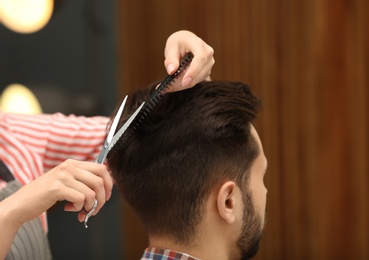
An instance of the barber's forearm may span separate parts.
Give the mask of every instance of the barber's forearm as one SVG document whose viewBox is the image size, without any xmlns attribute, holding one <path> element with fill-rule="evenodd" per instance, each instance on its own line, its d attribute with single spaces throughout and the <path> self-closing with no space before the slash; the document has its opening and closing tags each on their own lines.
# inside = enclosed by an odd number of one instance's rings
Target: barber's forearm
<svg viewBox="0 0 369 260">
<path fill-rule="evenodd" d="M 7 199 L 6 199 L 0 202 L 0 255 L 0 259 L 4 259 L 8 252 L 14 239 L 16 233 L 20 226 L 15 220 L 15 216 L 17 216 L 15 212 L 13 214 L 13 207 L 9 207 L 9 204 Z"/>
</svg>

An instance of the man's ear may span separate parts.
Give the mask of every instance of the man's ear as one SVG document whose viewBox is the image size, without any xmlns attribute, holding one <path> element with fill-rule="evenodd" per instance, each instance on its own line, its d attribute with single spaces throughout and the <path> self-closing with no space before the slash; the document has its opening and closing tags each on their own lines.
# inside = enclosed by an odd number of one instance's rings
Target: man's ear
<svg viewBox="0 0 369 260">
<path fill-rule="evenodd" d="M 219 215 L 229 224 L 233 223 L 236 219 L 236 206 L 240 206 L 235 204 L 239 201 L 237 201 L 236 196 L 236 184 L 232 181 L 226 181 L 220 188 L 217 198 L 217 204 Z"/>
</svg>

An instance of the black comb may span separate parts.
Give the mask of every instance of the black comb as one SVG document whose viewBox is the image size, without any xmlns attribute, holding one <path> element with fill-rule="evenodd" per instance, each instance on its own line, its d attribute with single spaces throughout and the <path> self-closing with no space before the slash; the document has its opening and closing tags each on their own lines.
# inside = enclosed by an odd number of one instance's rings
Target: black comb
<svg viewBox="0 0 369 260">
<path fill-rule="evenodd" d="M 130 136 L 141 124 L 149 115 L 150 113 L 160 101 L 168 89 L 190 64 L 194 56 L 192 52 L 189 52 L 181 59 L 179 67 L 176 72 L 171 75 L 168 75 L 160 84 L 152 94 L 149 99 L 145 102 L 142 108 L 133 121 L 128 127 L 122 136 L 118 139 L 116 143 L 112 148 L 109 154 L 115 151 L 119 150 L 120 145 L 119 144 L 123 143 L 121 141 Z"/>
<path fill-rule="evenodd" d="M 190 64 L 194 56 L 191 51 L 189 52 L 181 59 L 179 67 L 175 73 L 171 75 L 169 75 L 163 80 L 150 97 L 146 102 L 139 113 L 136 118 L 128 128 L 125 134 L 129 135 L 141 124 L 143 120 L 149 116 L 151 110 L 157 105 L 169 88 L 173 83 L 182 73 Z"/>
</svg>

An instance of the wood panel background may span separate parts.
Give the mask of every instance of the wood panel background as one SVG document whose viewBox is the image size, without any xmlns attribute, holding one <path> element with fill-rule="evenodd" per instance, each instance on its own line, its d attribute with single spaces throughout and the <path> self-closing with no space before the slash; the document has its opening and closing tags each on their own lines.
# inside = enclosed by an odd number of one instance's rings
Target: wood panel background
<svg viewBox="0 0 369 260">
<path fill-rule="evenodd" d="M 369 259 L 368 159 L 368 76 L 369 48 L 368 43 L 369 5 L 366 0 L 302 0 L 298 1 L 284 0 L 204 0 L 200 1 L 140 0 L 131 1 L 123 0 L 118 3 L 117 14 L 118 48 L 120 95 L 165 76 L 163 50 L 166 38 L 176 30 L 187 29 L 196 33 L 214 48 L 216 63 L 212 72 L 212 79 L 242 80 L 249 83 L 257 94 L 263 99 L 264 107 L 256 126 L 260 134 L 269 163 L 266 184 L 268 188 L 267 225 L 259 254 L 255 259 Z M 124 203 L 124 248 L 127 259 L 138 259 L 146 245 L 146 235 L 128 207 Z"/>
</svg>

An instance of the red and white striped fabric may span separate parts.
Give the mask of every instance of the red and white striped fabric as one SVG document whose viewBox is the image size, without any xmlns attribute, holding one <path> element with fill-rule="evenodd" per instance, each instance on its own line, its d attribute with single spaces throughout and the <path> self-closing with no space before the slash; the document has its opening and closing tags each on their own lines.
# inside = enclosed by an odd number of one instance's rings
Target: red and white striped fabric
<svg viewBox="0 0 369 260">
<path fill-rule="evenodd" d="M 99 116 L 93 117 L 84 117 L 72 115 L 66 116 L 60 113 L 49 115 L 44 114 L 38 115 L 30 115 L 8 114 L 0 112 L 0 157 L 19 182 L 23 185 L 27 184 L 36 178 L 69 158 L 78 160 L 93 161 L 97 156 L 103 143 L 106 133 L 108 118 Z M 45 232 L 47 229 L 46 212 L 40 216 Z M 0 188 L 6 187 L 6 183 L 0 179 Z"/>
</svg>

